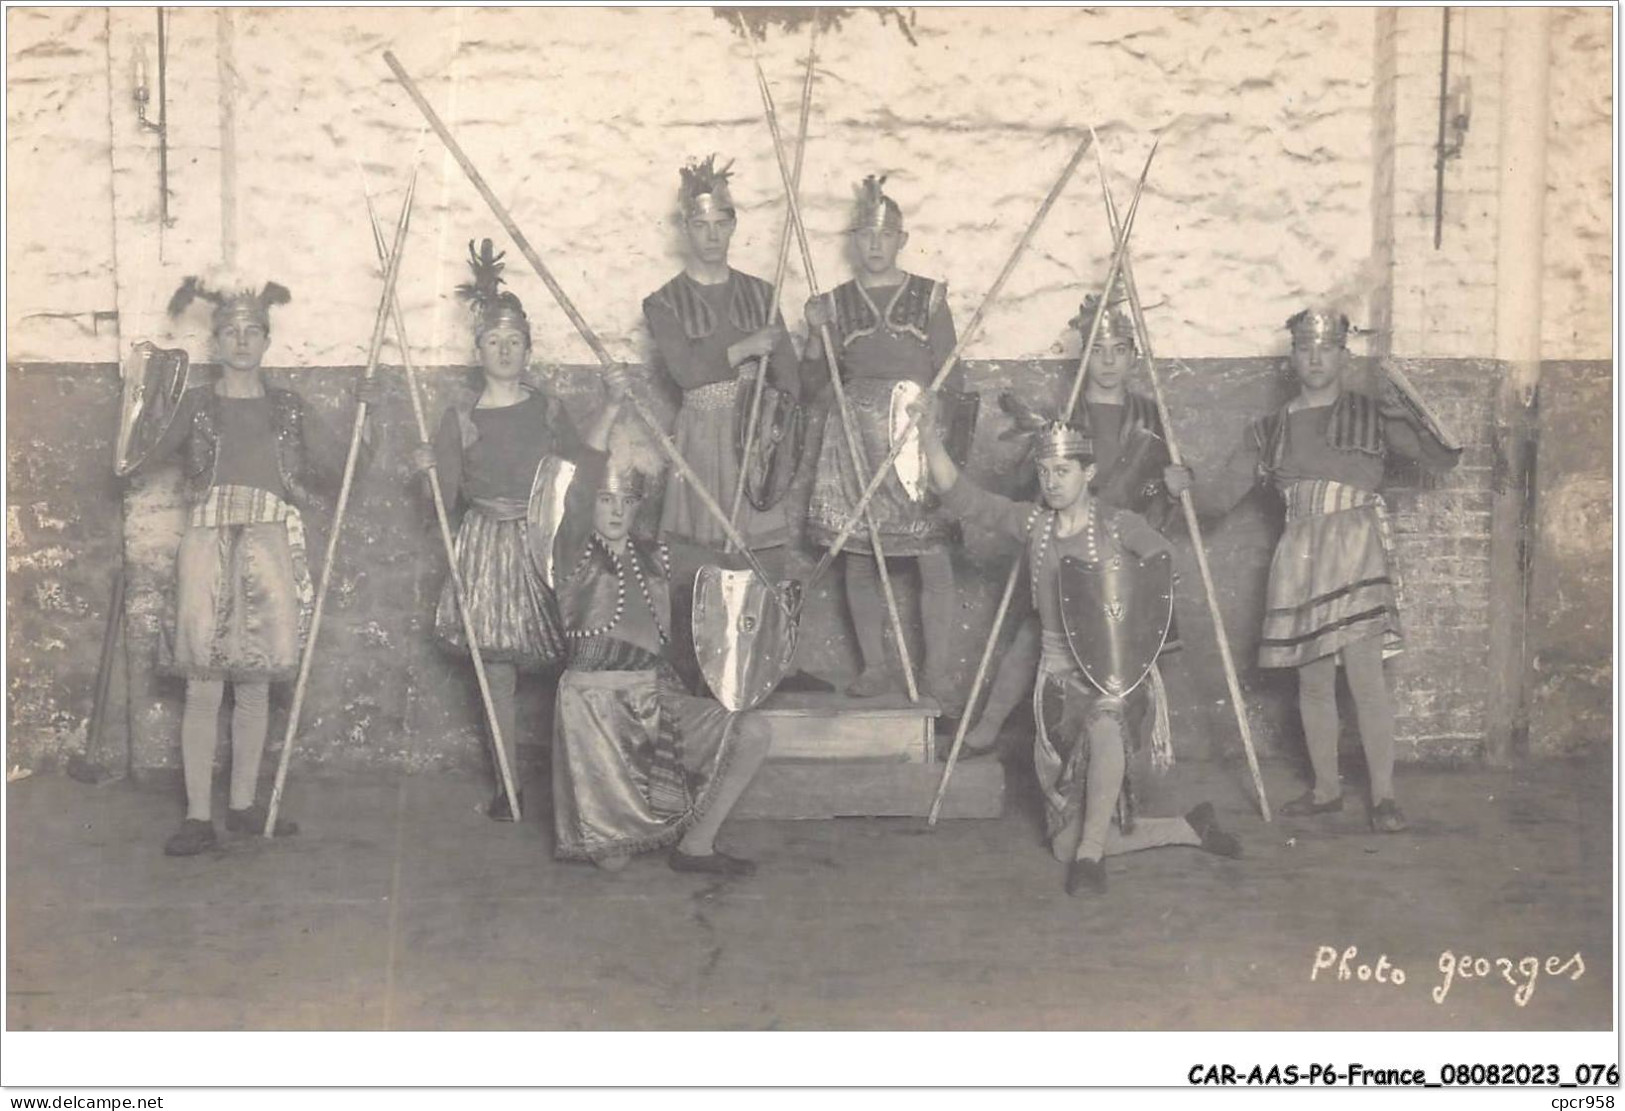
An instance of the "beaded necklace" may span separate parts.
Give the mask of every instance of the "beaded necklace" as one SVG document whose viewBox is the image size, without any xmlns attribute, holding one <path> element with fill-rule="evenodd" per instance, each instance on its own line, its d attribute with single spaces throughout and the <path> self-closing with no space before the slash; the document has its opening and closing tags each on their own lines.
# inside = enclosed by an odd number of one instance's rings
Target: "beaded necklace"
<svg viewBox="0 0 1625 1111">
<path fill-rule="evenodd" d="M 669 634 L 662 622 L 635 547 L 628 539 L 629 559 L 624 562 L 595 531 L 571 575 L 572 579 L 582 571 L 592 557 L 592 545 L 596 544 L 605 554 L 616 571 L 617 591 L 615 607 L 612 615 L 607 622 L 595 628 L 580 630 L 566 630 L 566 636 L 575 639 L 587 639 L 607 635 L 617 626 L 624 612 L 627 589 L 626 585 L 625 564 L 630 563 L 662 645 L 669 645 Z M 665 541 L 659 541 L 657 547 L 662 569 L 669 580 L 670 574 L 669 548 Z"/>
</svg>

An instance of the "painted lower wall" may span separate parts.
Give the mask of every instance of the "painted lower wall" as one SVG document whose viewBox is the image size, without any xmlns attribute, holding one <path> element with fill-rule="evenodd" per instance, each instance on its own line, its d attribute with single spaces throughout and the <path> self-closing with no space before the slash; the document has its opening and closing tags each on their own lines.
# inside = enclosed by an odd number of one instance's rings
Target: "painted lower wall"
<svg viewBox="0 0 1625 1111">
<path fill-rule="evenodd" d="M 120 486 L 109 476 L 117 374 L 110 364 L 51 364 L 8 367 L 8 764 L 53 766 L 84 745 L 112 576 L 122 557 L 128 578 L 128 699 L 120 659 L 104 762 L 122 763 L 126 732 L 137 767 L 176 766 L 182 683 L 153 674 L 156 629 L 167 607 L 182 510 L 173 467 Z M 301 761 L 332 766 L 417 768 L 482 765 L 478 698 L 470 668 L 436 649 L 428 632 L 446 568 L 431 509 L 406 467 L 415 433 L 402 379 L 387 370 L 388 394 L 378 416 L 379 452 L 359 484 L 341 538 L 299 750 Z M 1401 366 L 1468 446 L 1461 466 L 1432 488 L 1401 486 L 1388 492 L 1405 591 L 1406 653 L 1389 665 L 1398 703 L 1401 759 L 1450 762 L 1476 758 L 1485 729 L 1489 499 L 1488 428 L 1497 364 L 1470 360 L 1417 360 Z M 1531 625 L 1536 726 L 1530 754 L 1557 756 L 1607 744 L 1610 689 L 1609 383 L 1606 364 L 1552 364 L 1543 412 L 1540 493 Z M 1205 523 L 1208 552 L 1257 741 L 1266 755 L 1300 752 L 1293 677 L 1252 667 L 1268 564 L 1282 519 L 1274 499 L 1254 494 L 1223 520 Z M 1165 381 L 1176 430 L 1194 467 L 1215 467 L 1240 439 L 1247 420 L 1284 399 L 1287 384 L 1277 359 L 1210 359 L 1168 368 Z M 1239 744 L 1189 541 L 1180 537 L 1178 616 L 1188 649 L 1168 670 L 1177 747 L 1183 755 L 1235 754 Z M 1057 360 L 971 363 L 971 380 L 985 401 L 970 472 L 991 488 L 1014 493 L 1013 447 L 1002 439 L 997 391 L 1060 395 L 1071 365 Z M 956 557 L 960 595 L 958 674 L 968 687 L 1008 565 L 987 538 L 971 534 Z M 824 673 L 850 670 L 854 648 L 837 575 L 819 584 L 805 612 L 802 665 Z M 271 371 L 272 380 L 299 389 L 336 428 L 348 424 L 354 367 Z M 543 752 L 552 710 L 545 680 L 521 685 L 522 746 L 532 758 Z M 598 396 L 591 369 L 562 367 L 543 378 L 579 419 Z M 426 371 L 430 412 L 438 412 L 465 370 Z M 917 602 L 909 576 L 900 576 L 905 621 L 918 634 Z M 273 695 L 273 739 L 280 737 L 286 688 Z M 313 513 L 311 551 L 325 550 L 325 520 Z M 808 465 L 790 499 L 804 506 L 812 477 Z"/>
</svg>

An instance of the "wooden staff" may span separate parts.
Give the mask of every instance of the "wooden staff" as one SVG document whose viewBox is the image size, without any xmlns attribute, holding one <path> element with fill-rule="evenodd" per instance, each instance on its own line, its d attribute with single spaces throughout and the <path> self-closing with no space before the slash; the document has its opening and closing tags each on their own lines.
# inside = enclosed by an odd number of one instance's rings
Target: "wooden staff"
<svg viewBox="0 0 1625 1111">
<path fill-rule="evenodd" d="M 579 334 L 606 369 L 618 365 L 586 322 L 537 253 L 393 53 L 385 50 L 383 58 L 419 109 L 535 271 Z M 783 608 L 789 608 L 776 583 L 747 545 L 726 513 L 665 432 L 656 417 L 630 388 L 625 395 L 672 466 L 694 489 L 704 507 L 719 524 L 728 538 Z"/>
<path fill-rule="evenodd" d="M 758 359 L 745 440 L 741 456 L 741 467 L 732 498 L 730 519 L 736 527 L 741 512 L 749 463 L 759 425 L 761 398 L 767 369 L 771 356 L 763 356 Z M 801 101 L 799 135 L 790 190 L 798 190 L 807 140 L 814 66 L 817 25 L 815 20 L 810 43 Z M 780 319 L 779 305 L 789 254 L 792 218 L 787 204 L 772 287 L 770 325 Z M 727 550 L 733 550 L 731 540 Z"/>
<path fill-rule="evenodd" d="M 1011 255 L 948 356 L 928 387 L 928 394 L 936 394 L 959 359 L 960 354 L 977 332 L 988 309 L 993 303 L 1040 226 L 1091 145 L 1093 136 L 1086 134 L 1021 237 Z M 807 587 L 808 593 L 842 549 L 854 527 L 858 516 L 867 506 L 916 426 L 918 415 L 909 418 L 901 435 L 897 436 L 890 451 L 863 491 L 848 521 L 813 571 Z"/>
<path fill-rule="evenodd" d="M 786 162 L 772 97 L 753 39 L 741 20 L 741 28 L 750 46 L 765 114 L 780 171 L 786 188 L 792 225 L 796 232 L 811 296 L 820 296 L 814 265 L 790 170 Z M 883 597 L 896 642 L 907 694 L 911 702 L 919 702 L 920 696 L 910 653 L 886 562 L 880 534 L 871 514 L 861 505 L 850 520 L 857 521 L 859 511 L 869 534 Z M 841 379 L 831 328 L 825 323 L 820 329 L 826 363 L 847 446 L 848 462 L 857 478 L 869 473 L 864 452 L 855 430 L 854 422 Z M 815 570 L 812 581 L 816 581 L 819 572 Z"/>
<path fill-rule="evenodd" d="M 312 665 L 337 546 L 352 485 L 367 412 L 366 401 L 358 401 L 338 499 L 315 597 L 311 621 L 303 651 L 263 834 L 264 838 L 272 838 L 289 767 L 303 702 Z M 371 340 L 363 381 L 371 380 L 378 364 L 390 305 L 393 299 L 411 213 L 417 175 L 414 167 L 402 205 Z"/>
<path fill-rule="evenodd" d="M 431 465 L 427 473 L 440 533 L 448 562 L 449 574 L 465 637 L 470 653 L 493 746 L 495 761 L 514 821 L 523 820 L 513 770 L 509 765 L 503 743 L 503 737 L 467 602 L 466 590 L 459 571 L 449 517 L 436 467 Z M 413 363 L 398 294 L 391 297 L 391 314 L 400 351 L 412 409 L 423 447 L 431 447 L 431 438 L 421 398 L 421 389 Z M 376 248 L 381 264 L 387 266 L 389 260 L 381 230 L 363 172 L 362 181 Z"/>
<path fill-rule="evenodd" d="M 1216 636 L 1229 695 L 1264 821 L 1269 823 L 1272 818 L 1221 610 L 1214 585 L 1191 492 L 1186 489 L 1181 491 L 1179 499 L 1190 536 Z M 1123 284 L 1129 300 L 1142 359 L 1151 383 L 1155 403 L 1167 443 L 1170 460 L 1176 466 L 1183 465 L 1152 351 L 1150 338 L 1132 271 L 1131 261 L 1125 251 L 1122 269 Z M 1118 220 L 1105 166 L 1101 159 L 1100 174 L 1107 213 L 1113 236 L 1117 235 Z"/>
<path fill-rule="evenodd" d="M 986 679 L 992 656 L 1008 610 L 1026 553 L 1021 550 L 1009 571 L 986 643 L 976 671 L 964 714 L 960 718 L 952 745 L 928 817 L 928 826 L 935 825 L 972 718 L 976 700 Z M 1128 215 L 1127 227 L 1120 236 L 1114 231 L 1115 248 L 1104 289 L 1079 358 L 1063 419 L 1069 419 L 1087 374 L 1088 356 L 1100 327 L 1117 271 L 1123 259 L 1150 167 L 1161 140 L 1154 143 L 1144 165 Z M 1094 133 L 1091 127 L 1090 140 L 1093 145 Z"/>
</svg>

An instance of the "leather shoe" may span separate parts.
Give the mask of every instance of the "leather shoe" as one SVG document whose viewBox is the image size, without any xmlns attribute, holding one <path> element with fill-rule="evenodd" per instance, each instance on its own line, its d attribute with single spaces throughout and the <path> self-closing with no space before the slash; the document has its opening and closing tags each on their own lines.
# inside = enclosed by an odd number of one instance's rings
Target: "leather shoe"
<svg viewBox="0 0 1625 1111">
<path fill-rule="evenodd" d="M 1391 833 L 1402 832 L 1408 828 L 1408 821 L 1393 799 L 1385 799 L 1374 806 L 1370 813 L 1370 822 L 1372 830 L 1376 832 Z"/>
<path fill-rule="evenodd" d="M 1340 795 L 1326 802 L 1317 802 L 1312 790 L 1282 805 L 1280 812 L 1285 817 L 1302 817 L 1341 812 L 1343 808 L 1343 797 Z"/>
<path fill-rule="evenodd" d="M 751 876 L 756 870 L 756 865 L 751 861 L 731 856 L 716 850 L 705 855 L 692 855 L 674 848 L 667 861 L 672 871 L 738 877 Z"/>
<path fill-rule="evenodd" d="M 211 821 L 186 818 L 183 822 L 181 829 L 167 840 L 164 847 L 164 854 L 170 856 L 188 856 L 200 854 L 215 847 L 217 843 L 216 833 Z"/>
<path fill-rule="evenodd" d="M 1231 858 L 1239 858 L 1242 854 L 1242 848 L 1238 838 L 1219 828 L 1213 806 L 1210 802 L 1203 802 L 1186 814 L 1184 818 L 1200 838 L 1200 848 L 1204 851 Z"/>
<path fill-rule="evenodd" d="M 1076 859 L 1068 867 L 1065 889 L 1069 896 L 1075 896 L 1081 893 L 1094 894 L 1104 894 L 1107 887 L 1106 872 L 1102 861 L 1089 859 Z"/>
</svg>

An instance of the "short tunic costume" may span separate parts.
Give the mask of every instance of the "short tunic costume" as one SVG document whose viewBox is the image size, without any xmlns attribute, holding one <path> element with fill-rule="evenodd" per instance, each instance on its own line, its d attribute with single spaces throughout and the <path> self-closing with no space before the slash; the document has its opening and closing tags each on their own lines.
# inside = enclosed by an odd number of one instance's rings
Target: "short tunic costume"
<svg viewBox="0 0 1625 1111">
<path fill-rule="evenodd" d="M 224 397 L 211 384 L 186 391 L 173 420 L 145 462 L 148 466 L 180 453 L 188 515 L 176 557 L 175 603 L 161 631 L 159 671 L 189 679 L 241 682 L 284 681 L 295 677 L 314 601 L 301 508 L 310 508 L 312 486 L 338 487 L 348 450 L 295 392 L 265 385 L 263 397 Z"/>
<path fill-rule="evenodd" d="M 1286 502 L 1286 525 L 1271 563 L 1258 665 L 1267 668 L 1295 668 L 1339 652 L 1350 643 L 1380 635 L 1385 657 L 1398 653 L 1403 646 L 1399 615 L 1401 589 L 1381 487 L 1387 453 L 1419 461 L 1431 469 L 1449 469 L 1458 456 L 1403 418 L 1386 413 L 1377 400 L 1363 393 L 1345 390 L 1332 404 L 1305 408 L 1294 402 L 1250 424 L 1242 445 L 1213 479 L 1197 486 L 1204 508 L 1225 510 L 1257 483 L 1268 482 Z"/>
<path fill-rule="evenodd" d="M 740 470 L 735 420 L 740 391 L 752 389 L 757 361 L 752 357 L 736 368 L 728 363 L 728 348 L 767 326 L 773 314 L 773 287 L 761 279 L 730 268 L 728 280 L 709 286 L 682 272 L 644 300 L 643 311 L 654 343 L 657 366 L 683 394 L 672 434 L 673 443 L 715 500 L 726 510 L 731 508 Z M 663 539 L 720 549 L 727 543 L 726 535 L 685 476 L 674 468 L 667 478 L 660 528 Z M 783 504 L 759 511 L 744 498 L 737 528 L 753 551 L 785 544 L 790 536 Z M 799 391 L 796 352 L 782 323 L 776 326 L 775 346 L 769 360 L 769 381 L 794 397 Z"/>
<path fill-rule="evenodd" d="M 816 545 L 829 548 L 846 526 L 860 494 L 891 449 L 890 409 L 893 387 L 901 380 L 928 386 L 956 345 L 954 322 L 946 301 L 946 284 L 907 273 L 900 284 L 869 288 L 852 279 L 833 290 L 834 319 L 830 329 L 838 347 L 837 358 L 858 444 L 869 472 L 859 477 L 852 470 L 841 414 L 831 395 L 807 518 L 807 539 Z M 867 505 L 888 556 L 914 556 L 941 549 L 954 535 L 952 521 L 939 512 L 936 495 L 928 492 L 921 502 L 910 500 L 893 467 Z M 827 355 L 821 352 L 816 360 L 806 358 L 802 372 L 809 396 L 817 389 L 829 393 Z M 843 550 L 872 553 L 867 528 L 861 524 L 852 531 Z M 946 386 L 962 390 L 962 372 L 956 367 Z"/>
<path fill-rule="evenodd" d="M 1091 522 L 1070 537 L 1056 536 L 1057 513 L 1039 505 L 1011 500 L 981 489 L 963 477 L 941 497 L 944 510 L 957 519 L 971 519 L 995 532 L 1024 541 L 1033 601 L 1042 622 L 1043 651 L 1038 667 L 1033 709 L 1037 728 L 1033 764 L 1045 801 L 1047 832 L 1052 837 L 1080 813 L 1089 760 L 1088 723 L 1097 713 L 1119 714 L 1125 721 L 1125 747 L 1130 753 L 1145 747 L 1148 719 L 1165 718 L 1165 710 L 1154 704 L 1155 687 L 1142 682 L 1126 699 L 1107 698 L 1081 673 L 1068 647 L 1060 616 L 1059 562 L 1063 555 L 1089 561 L 1091 532 L 1095 542 L 1093 554 L 1100 562 L 1126 558 L 1141 558 L 1171 549 L 1169 544 L 1141 515 L 1091 502 Z M 1132 832 L 1136 815 L 1132 777 L 1126 772 L 1115 815 L 1122 832 Z"/>
</svg>

